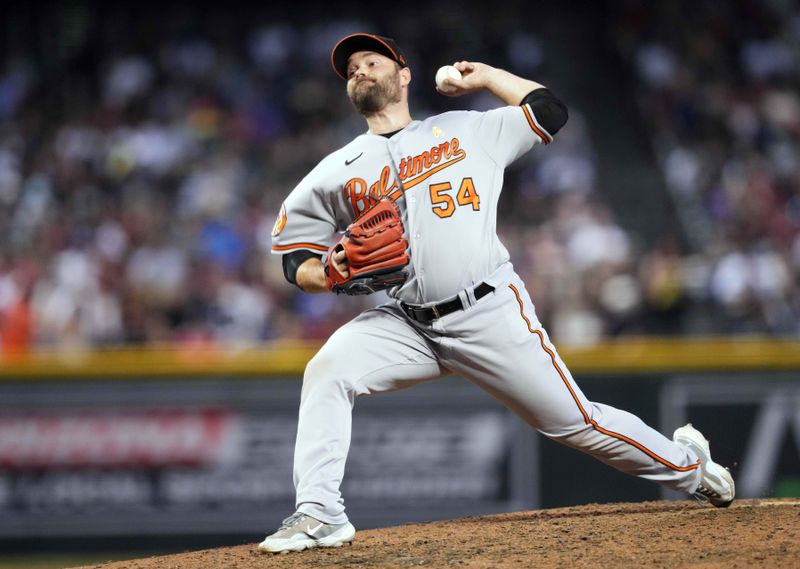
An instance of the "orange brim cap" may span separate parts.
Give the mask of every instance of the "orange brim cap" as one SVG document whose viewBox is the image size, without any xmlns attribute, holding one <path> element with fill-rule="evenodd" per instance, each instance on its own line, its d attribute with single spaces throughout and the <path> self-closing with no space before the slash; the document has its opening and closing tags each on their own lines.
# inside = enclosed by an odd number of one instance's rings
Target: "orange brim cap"
<svg viewBox="0 0 800 569">
<path fill-rule="evenodd" d="M 356 33 L 347 36 L 338 42 L 331 52 L 331 62 L 334 70 L 340 78 L 347 80 L 347 68 L 349 57 L 354 53 L 361 51 L 372 51 L 383 55 L 393 60 L 403 67 L 406 67 L 406 59 L 394 40 L 390 38 L 366 33 Z"/>
</svg>

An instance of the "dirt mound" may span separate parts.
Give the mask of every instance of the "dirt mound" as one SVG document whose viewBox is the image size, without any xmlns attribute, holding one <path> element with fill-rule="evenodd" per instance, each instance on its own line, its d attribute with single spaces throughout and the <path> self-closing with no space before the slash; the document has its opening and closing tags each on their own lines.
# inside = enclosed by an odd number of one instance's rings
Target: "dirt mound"
<svg viewBox="0 0 800 569">
<path fill-rule="evenodd" d="M 800 568 L 800 499 L 742 500 L 727 509 L 718 509 L 692 501 L 607 504 L 534 511 L 394 527 L 357 532 L 355 544 L 337 549 L 320 549 L 282 555 L 265 555 L 255 552 L 256 544 L 87 566 L 106 569 L 242 569 L 279 567 L 285 569 L 315 567 L 359 568 L 372 567 L 398 568 L 415 566 L 488 568 L 493 567 L 702 567 L 706 569 L 728 567 Z"/>
</svg>

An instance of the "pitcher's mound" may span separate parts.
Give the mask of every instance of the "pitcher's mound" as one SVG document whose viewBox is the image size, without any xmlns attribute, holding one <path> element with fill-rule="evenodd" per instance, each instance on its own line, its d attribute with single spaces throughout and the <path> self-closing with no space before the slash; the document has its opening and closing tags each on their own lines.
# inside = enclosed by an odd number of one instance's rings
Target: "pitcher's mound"
<svg viewBox="0 0 800 569">
<path fill-rule="evenodd" d="M 692 501 L 609 504 L 542 510 L 384 528 L 358 532 L 353 545 L 335 549 L 319 549 L 281 555 L 263 555 L 256 551 L 257 544 L 192 552 L 91 566 L 106 569 L 247 569 L 280 567 L 285 569 L 332 567 L 342 568 L 465 567 L 475 568 L 538 567 L 600 567 L 727 568 L 731 567 L 800 568 L 800 499 L 738 500 L 729 509 L 719 509 Z"/>
</svg>

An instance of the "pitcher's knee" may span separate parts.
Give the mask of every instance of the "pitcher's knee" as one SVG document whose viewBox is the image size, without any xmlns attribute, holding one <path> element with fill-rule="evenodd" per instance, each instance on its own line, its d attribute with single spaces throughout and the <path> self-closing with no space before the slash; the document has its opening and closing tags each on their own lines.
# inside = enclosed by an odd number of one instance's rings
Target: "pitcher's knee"
<svg viewBox="0 0 800 569">
<path fill-rule="evenodd" d="M 540 430 L 542 434 L 559 443 L 576 449 L 587 450 L 586 447 L 591 446 L 596 443 L 595 437 L 597 433 L 591 424 L 583 423 L 578 424 L 566 425 L 562 426 L 564 427 L 552 429 L 548 431 Z"/>
<path fill-rule="evenodd" d="M 325 354 L 325 350 L 321 350 L 307 364 L 304 372 L 303 383 L 303 392 L 305 393 L 310 390 L 325 389 L 330 389 L 348 391 L 352 391 L 352 383 L 350 380 L 352 369 L 348 374 L 347 366 L 342 364 L 343 358 L 339 356 Z"/>
</svg>

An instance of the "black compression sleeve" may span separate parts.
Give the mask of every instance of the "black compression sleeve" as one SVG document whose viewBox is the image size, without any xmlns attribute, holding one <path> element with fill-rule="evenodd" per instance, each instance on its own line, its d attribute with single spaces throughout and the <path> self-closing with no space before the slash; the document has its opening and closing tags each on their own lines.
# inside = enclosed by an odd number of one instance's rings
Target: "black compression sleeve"
<svg viewBox="0 0 800 569">
<path fill-rule="evenodd" d="M 568 113 L 566 105 L 552 94 L 547 88 L 541 88 L 530 92 L 522 101 L 521 105 L 526 104 L 530 105 L 536 119 L 541 126 L 551 135 L 555 135 L 567 121 L 568 117 Z"/>
<path fill-rule="evenodd" d="M 307 260 L 311 258 L 317 258 L 321 260 L 322 256 L 307 250 L 298 250 L 287 253 L 282 256 L 282 263 L 284 275 L 288 282 L 296 285 L 296 274 L 299 267 Z"/>
</svg>

